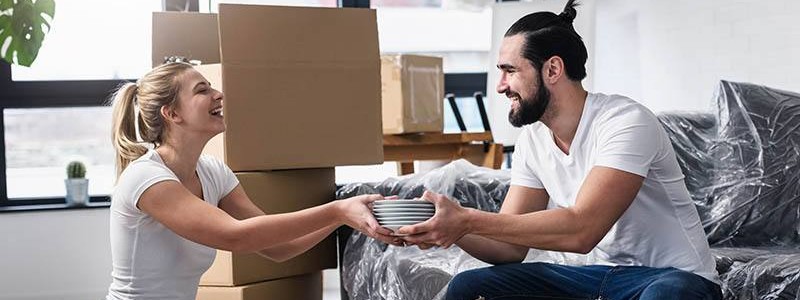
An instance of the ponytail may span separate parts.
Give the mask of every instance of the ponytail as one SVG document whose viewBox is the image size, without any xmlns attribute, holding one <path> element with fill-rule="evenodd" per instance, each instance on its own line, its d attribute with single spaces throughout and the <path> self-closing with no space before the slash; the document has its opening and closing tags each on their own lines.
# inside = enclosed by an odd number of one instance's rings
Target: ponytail
<svg viewBox="0 0 800 300">
<path fill-rule="evenodd" d="M 128 164 L 132 161 L 142 156 L 147 152 L 147 148 L 139 142 L 136 135 L 135 104 L 138 87 L 136 83 L 124 83 L 117 91 L 114 95 L 112 101 L 113 108 L 112 123 L 112 141 L 116 151 L 115 162 L 117 179 Z"/>
</svg>

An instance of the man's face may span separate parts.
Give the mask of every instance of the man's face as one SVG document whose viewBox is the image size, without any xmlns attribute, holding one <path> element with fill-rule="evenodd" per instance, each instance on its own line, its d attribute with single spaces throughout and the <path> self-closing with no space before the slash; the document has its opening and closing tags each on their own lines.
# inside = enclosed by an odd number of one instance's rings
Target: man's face
<svg viewBox="0 0 800 300">
<path fill-rule="evenodd" d="M 497 92 L 506 95 L 512 102 L 509 114 L 509 121 L 514 127 L 519 127 L 537 122 L 543 115 L 549 103 L 550 97 L 549 91 L 545 86 L 539 73 L 528 60 L 522 56 L 522 51 L 525 44 L 525 37 L 521 34 L 503 38 L 500 50 L 497 67 L 502 72 L 497 88 Z"/>
</svg>

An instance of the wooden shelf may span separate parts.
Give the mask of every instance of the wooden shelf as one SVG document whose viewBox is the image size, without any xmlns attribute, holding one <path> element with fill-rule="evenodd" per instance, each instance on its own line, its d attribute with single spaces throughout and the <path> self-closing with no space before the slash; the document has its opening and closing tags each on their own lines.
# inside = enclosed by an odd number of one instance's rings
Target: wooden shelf
<svg viewBox="0 0 800 300">
<path fill-rule="evenodd" d="M 401 175 L 413 173 L 414 169 L 413 164 L 414 160 L 449 160 L 466 159 L 474 164 L 496 169 L 501 167 L 503 159 L 503 148 L 501 144 L 494 144 L 491 132 L 482 132 L 478 133 L 454 133 L 450 134 L 440 133 L 426 133 L 395 135 L 384 135 L 383 139 L 384 147 L 384 160 L 399 162 L 398 170 Z"/>
<path fill-rule="evenodd" d="M 493 142 L 493 137 L 491 132 L 481 132 L 479 133 L 454 133 L 450 134 L 440 133 L 423 133 L 415 134 L 393 135 L 383 135 L 383 142 L 384 146 L 399 146 L 408 145 L 431 144 L 452 144 L 459 143 L 482 142 Z"/>
</svg>

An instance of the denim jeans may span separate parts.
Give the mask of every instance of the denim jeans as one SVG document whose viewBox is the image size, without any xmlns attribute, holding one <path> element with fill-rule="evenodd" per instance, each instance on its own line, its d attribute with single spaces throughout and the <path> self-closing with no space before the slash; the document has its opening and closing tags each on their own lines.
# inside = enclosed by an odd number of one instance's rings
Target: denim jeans
<svg viewBox="0 0 800 300">
<path fill-rule="evenodd" d="M 656 268 L 636 266 L 569 266 L 545 263 L 519 263 L 515 264 L 500 265 L 463 272 L 454 277 L 447 290 L 446 300 L 502 299 L 506 300 L 517 299 L 606 299 L 611 300 L 634 299 L 722 299 L 721 289 L 718 285 L 698 275 L 673 268 Z"/>
</svg>

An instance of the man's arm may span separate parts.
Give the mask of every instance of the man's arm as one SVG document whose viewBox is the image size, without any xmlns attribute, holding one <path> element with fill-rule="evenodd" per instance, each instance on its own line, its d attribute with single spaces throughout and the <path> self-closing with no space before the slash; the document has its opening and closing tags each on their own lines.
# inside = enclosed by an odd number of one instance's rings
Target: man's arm
<svg viewBox="0 0 800 300">
<path fill-rule="evenodd" d="M 498 264 L 520 262 L 525 258 L 529 249 L 528 247 L 491 239 L 483 236 L 472 234 L 467 234 L 455 243 L 459 247 L 474 257 L 491 264 Z M 512 185 L 509 190 L 503 202 L 500 212 L 500 214 L 521 214 L 538 211 L 546 209 L 549 197 L 544 189 L 536 189 L 520 186 Z"/>
<path fill-rule="evenodd" d="M 430 199 L 436 204 L 437 212 L 434 218 L 419 224 L 402 228 L 400 233 L 413 235 L 405 238 L 414 243 L 425 243 L 447 247 L 468 233 L 503 242 L 537 249 L 586 253 L 595 247 L 634 200 L 645 178 L 635 174 L 611 168 L 598 166 L 591 170 L 580 189 L 574 207 L 543 210 L 518 215 L 502 213 L 498 214 L 463 208 L 441 196 Z"/>
</svg>

